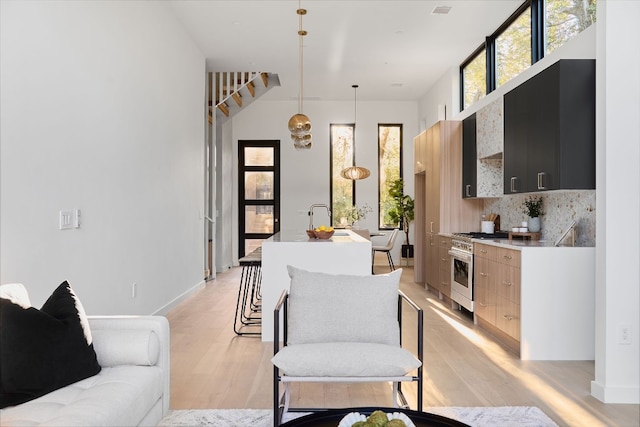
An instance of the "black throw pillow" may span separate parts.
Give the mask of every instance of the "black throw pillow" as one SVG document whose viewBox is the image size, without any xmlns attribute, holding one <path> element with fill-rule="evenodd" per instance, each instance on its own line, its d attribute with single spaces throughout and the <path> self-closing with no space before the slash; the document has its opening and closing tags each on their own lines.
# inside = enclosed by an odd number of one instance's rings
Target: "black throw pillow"
<svg viewBox="0 0 640 427">
<path fill-rule="evenodd" d="M 97 361 L 86 316 L 81 304 L 66 280 L 51 295 L 40 310 L 33 307 L 26 309 L 4 298 L 0 298 L 0 408 L 20 404 L 99 373 L 101 368 Z"/>
</svg>

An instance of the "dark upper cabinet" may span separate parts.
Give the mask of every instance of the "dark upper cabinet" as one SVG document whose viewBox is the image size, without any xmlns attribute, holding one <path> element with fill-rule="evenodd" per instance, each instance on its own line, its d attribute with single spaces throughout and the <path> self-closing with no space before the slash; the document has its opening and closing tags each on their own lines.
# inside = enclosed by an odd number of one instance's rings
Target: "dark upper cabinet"
<svg viewBox="0 0 640 427">
<path fill-rule="evenodd" d="M 504 194 L 565 189 L 595 189 L 595 60 L 561 60 L 504 95 Z"/>
<path fill-rule="evenodd" d="M 464 119 L 462 125 L 462 130 L 463 134 L 462 139 L 463 148 L 462 161 L 462 198 L 477 197 L 477 159 L 476 136 L 476 113 Z"/>
</svg>

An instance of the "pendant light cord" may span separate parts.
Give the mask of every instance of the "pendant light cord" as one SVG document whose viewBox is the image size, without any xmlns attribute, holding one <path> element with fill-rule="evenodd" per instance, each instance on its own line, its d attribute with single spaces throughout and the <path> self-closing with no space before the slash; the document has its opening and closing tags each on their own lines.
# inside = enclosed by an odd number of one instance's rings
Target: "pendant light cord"
<svg viewBox="0 0 640 427">
<path fill-rule="evenodd" d="M 299 8 L 297 12 L 299 16 L 299 28 L 298 32 L 299 38 L 299 85 L 300 85 L 299 89 L 298 108 L 299 113 L 303 114 L 303 90 L 304 86 L 303 69 L 304 65 L 303 56 L 303 38 L 307 33 L 302 27 L 302 16 L 306 14 L 306 10 L 301 8 L 301 0 L 299 0 Z"/>
</svg>

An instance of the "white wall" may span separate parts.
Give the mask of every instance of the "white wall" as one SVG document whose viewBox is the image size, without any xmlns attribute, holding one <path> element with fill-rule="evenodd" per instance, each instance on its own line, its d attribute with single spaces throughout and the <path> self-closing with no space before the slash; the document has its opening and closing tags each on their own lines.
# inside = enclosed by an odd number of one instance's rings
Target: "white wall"
<svg viewBox="0 0 640 427">
<path fill-rule="evenodd" d="M 204 99 L 205 59 L 162 2 L 1 1 L 1 209 L 0 282 L 23 282 L 29 289 L 33 304 L 39 307 L 58 284 L 68 279 L 81 299 L 88 314 L 150 314 L 201 282 L 203 275 L 203 224 L 198 215 L 203 206 Z M 58 230 L 58 210 L 82 209 L 82 224 L 78 230 Z M 139 291 L 136 299 L 130 297 L 134 281 Z"/>
<path fill-rule="evenodd" d="M 225 149 L 234 153 L 234 169 L 231 175 L 234 181 L 237 174 L 237 140 L 268 139 L 281 141 L 281 229 L 304 230 L 308 228 L 309 219 L 307 213 L 313 203 L 330 204 L 329 185 L 329 124 L 334 123 L 354 123 L 354 102 L 326 102 L 316 101 L 304 103 L 304 112 L 312 121 L 313 147 L 309 150 L 294 150 L 287 124 L 290 117 L 297 112 L 297 102 L 258 101 L 252 104 L 233 119 L 231 139 L 225 138 Z M 377 167 L 378 146 L 377 127 L 379 123 L 403 123 L 403 145 L 404 155 L 403 172 L 405 179 L 405 193 L 413 195 L 413 137 L 418 134 L 417 102 L 368 102 L 358 101 L 356 127 L 356 164 L 371 169 L 370 178 L 356 182 L 356 200 L 358 205 L 368 203 L 374 210 L 361 225 L 367 228 L 377 230 L 377 205 L 378 195 Z M 396 261 L 400 259 L 400 246 L 403 242 L 399 237 L 393 257 Z M 327 221 L 319 211 L 316 220 L 317 225 Z M 237 223 L 225 220 L 233 230 L 237 230 Z M 235 212 L 232 218 L 237 218 L 237 196 L 234 196 Z"/>
<path fill-rule="evenodd" d="M 640 14 L 640 2 L 628 0 L 600 0 L 598 5 L 597 68 L 597 163 L 596 274 L 596 354 L 595 379 L 592 383 L 592 395 L 607 403 L 640 403 L 640 269 L 638 261 L 640 257 L 640 170 L 640 74 L 640 28 L 636 25 Z M 630 329 L 630 344 L 619 344 L 619 330 L 624 324 Z"/>
</svg>

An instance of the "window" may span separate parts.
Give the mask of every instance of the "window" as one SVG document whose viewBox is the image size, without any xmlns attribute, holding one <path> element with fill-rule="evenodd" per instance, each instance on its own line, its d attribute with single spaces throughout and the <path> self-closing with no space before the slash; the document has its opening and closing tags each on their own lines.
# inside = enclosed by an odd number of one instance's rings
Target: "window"
<svg viewBox="0 0 640 427">
<path fill-rule="evenodd" d="M 355 204 L 355 182 L 344 178 L 340 174 L 343 169 L 355 164 L 354 136 L 355 124 L 330 124 L 330 142 L 331 180 L 330 186 L 331 200 L 332 226 L 344 228 L 348 224 L 347 219 L 347 209 L 351 207 Z"/>
<path fill-rule="evenodd" d="M 545 0 L 545 53 L 548 54 L 575 36 L 596 21 L 596 0 Z"/>
<path fill-rule="evenodd" d="M 402 177 L 402 124 L 378 124 L 378 180 L 379 226 L 380 229 L 387 229 L 396 228 L 399 224 L 393 224 L 388 213 L 393 207 L 393 201 L 388 193 L 390 184 L 394 181 Z"/>
<path fill-rule="evenodd" d="M 516 17 L 495 39 L 496 63 L 496 82 L 498 87 L 504 84 L 528 68 L 532 64 L 531 37 L 531 9 L 528 8 Z"/>
<path fill-rule="evenodd" d="M 462 89 L 462 100 L 461 104 L 462 110 L 485 96 L 487 87 L 486 80 L 486 49 L 482 46 L 472 54 L 470 58 L 462 65 L 461 77 Z"/>
<path fill-rule="evenodd" d="M 596 8 L 597 0 L 526 0 L 492 35 L 487 37 L 484 45 L 479 48 L 460 65 L 460 105 L 463 110 L 508 81 L 578 34 L 596 21 Z"/>
</svg>

